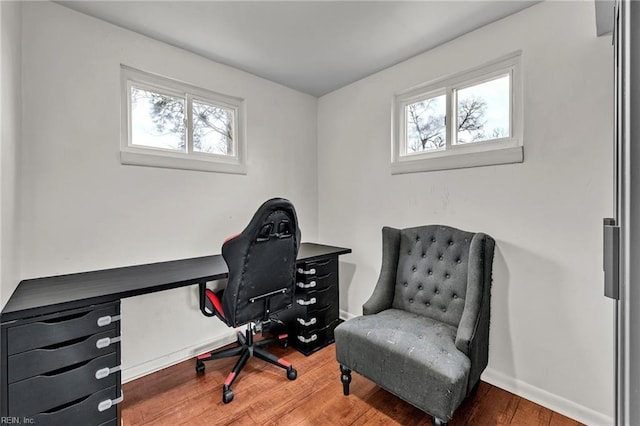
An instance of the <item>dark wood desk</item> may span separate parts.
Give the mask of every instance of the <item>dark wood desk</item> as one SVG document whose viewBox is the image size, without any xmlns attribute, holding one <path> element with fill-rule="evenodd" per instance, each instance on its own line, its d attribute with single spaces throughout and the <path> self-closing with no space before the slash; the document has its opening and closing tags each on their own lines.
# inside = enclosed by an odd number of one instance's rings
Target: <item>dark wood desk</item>
<svg viewBox="0 0 640 426">
<path fill-rule="evenodd" d="M 220 254 L 201 257 L 102 270 L 26 280 L 21 281 L 0 314 L 0 322 L 4 323 L 8 321 L 56 312 L 62 307 L 67 309 L 94 304 L 106 303 L 125 298 L 226 278 L 228 273 L 226 263 Z M 301 243 L 298 255 L 298 262 L 310 262 L 330 256 L 337 256 L 350 253 L 350 249 L 311 243 Z"/>
<path fill-rule="evenodd" d="M 120 299 L 227 278 L 228 270 L 221 254 L 194 258 L 25 280 L 20 283 L 0 314 L 0 417 L 20 416 L 39 424 L 56 425 L 78 424 L 104 426 L 118 424 L 115 404 L 120 401 Z M 338 315 L 338 255 L 351 253 L 351 249 L 310 243 L 301 243 L 297 263 L 304 281 L 298 283 L 296 298 L 301 306 L 290 311 L 304 316 L 313 314 L 309 304 L 318 301 L 327 304 L 323 309 L 323 317 L 312 323 L 325 325 L 322 330 L 299 330 L 296 319 L 303 325 L 309 323 L 305 318 L 292 318 L 290 326 L 299 332 L 292 345 L 308 354 L 331 341 Z M 107 372 L 100 378 L 102 369 Z"/>
</svg>

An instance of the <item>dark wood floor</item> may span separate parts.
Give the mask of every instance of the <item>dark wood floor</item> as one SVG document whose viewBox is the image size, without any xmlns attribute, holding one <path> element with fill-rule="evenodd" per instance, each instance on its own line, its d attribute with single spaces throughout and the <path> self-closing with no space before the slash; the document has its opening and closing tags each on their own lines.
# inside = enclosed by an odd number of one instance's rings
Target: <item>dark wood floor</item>
<svg viewBox="0 0 640 426">
<path fill-rule="evenodd" d="M 221 387 L 236 358 L 207 362 L 205 375 L 195 376 L 195 361 L 189 360 L 123 385 L 124 399 L 121 410 L 124 425 L 190 425 L 431 425 L 429 416 L 405 402 L 378 387 L 368 380 L 354 373 L 350 397 L 343 396 L 338 365 L 335 360 L 335 351 L 333 345 L 307 357 L 290 348 L 271 347 L 271 351 L 293 363 L 298 372 L 296 381 L 288 381 L 284 371 L 255 358 L 251 359 L 234 384 L 235 399 L 228 405 L 221 402 Z M 449 425 L 507 425 L 530 426 L 538 425 L 573 426 L 580 423 L 482 381 L 476 394 L 460 406 Z"/>
</svg>

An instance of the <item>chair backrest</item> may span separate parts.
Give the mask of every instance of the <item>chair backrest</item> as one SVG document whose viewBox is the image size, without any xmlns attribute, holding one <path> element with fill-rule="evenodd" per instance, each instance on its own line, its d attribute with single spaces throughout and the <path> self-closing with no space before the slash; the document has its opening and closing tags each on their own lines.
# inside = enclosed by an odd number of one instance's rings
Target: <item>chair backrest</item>
<svg viewBox="0 0 640 426">
<path fill-rule="evenodd" d="M 428 317 L 457 327 L 464 311 L 467 289 L 470 247 L 474 233 L 462 231 L 455 228 L 437 225 L 401 229 L 395 293 L 392 307 Z"/>
<path fill-rule="evenodd" d="M 225 242 L 222 247 L 222 255 L 226 262 L 229 270 L 228 283 L 222 297 L 222 308 L 227 322 L 234 327 L 253 321 L 262 320 L 265 316 L 265 304 L 268 303 L 269 312 L 275 312 L 286 308 L 292 304 L 293 293 L 295 285 L 295 272 L 296 259 L 300 243 L 300 232 L 294 207 L 290 201 L 282 198 L 275 198 L 267 201 L 259 208 L 247 226 L 241 233 Z M 286 292 L 268 297 L 262 297 L 255 301 L 250 300 L 282 289 Z"/>
</svg>

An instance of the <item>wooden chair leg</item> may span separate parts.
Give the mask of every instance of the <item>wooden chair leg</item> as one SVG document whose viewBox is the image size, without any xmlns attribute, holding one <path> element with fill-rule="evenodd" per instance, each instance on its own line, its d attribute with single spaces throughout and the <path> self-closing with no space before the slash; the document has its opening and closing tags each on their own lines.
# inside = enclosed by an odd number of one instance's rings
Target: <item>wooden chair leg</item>
<svg viewBox="0 0 640 426">
<path fill-rule="evenodd" d="M 343 384 L 343 392 L 345 396 L 349 396 L 349 385 L 352 379 L 351 378 L 351 370 L 341 365 L 340 364 L 341 376 L 341 380 Z"/>
<path fill-rule="evenodd" d="M 449 423 L 441 419 L 434 416 L 433 417 L 433 422 L 434 426 L 447 426 L 448 424 Z"/>
</svg>

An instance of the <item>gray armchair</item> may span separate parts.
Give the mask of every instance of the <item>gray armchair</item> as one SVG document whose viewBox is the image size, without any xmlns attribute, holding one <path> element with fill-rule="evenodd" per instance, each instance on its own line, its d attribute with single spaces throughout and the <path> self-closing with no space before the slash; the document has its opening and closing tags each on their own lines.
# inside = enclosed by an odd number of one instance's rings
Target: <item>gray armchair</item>
<svg viewBox="0 0 640 426">
<path fill-rule="evenodd" d="M 368 378 L 383 388 L 433 416 L 436 425 L 446 424 L 462 401 L 475 388 L 488 361 L 488 349 L 490 306 L 490 290 L 495 241 L 484 233 L 472 233 L 445 226 L 432 225 L 399 230 L 388 227 L 383 228 L 383 255 L 381 272 L 372 296 L 363 306 L 363 316 L 346 321 L 335 329 L 336 358 L 340 365 L 344 394 L 348 396 L 352 370 Z"/>
</svg>

